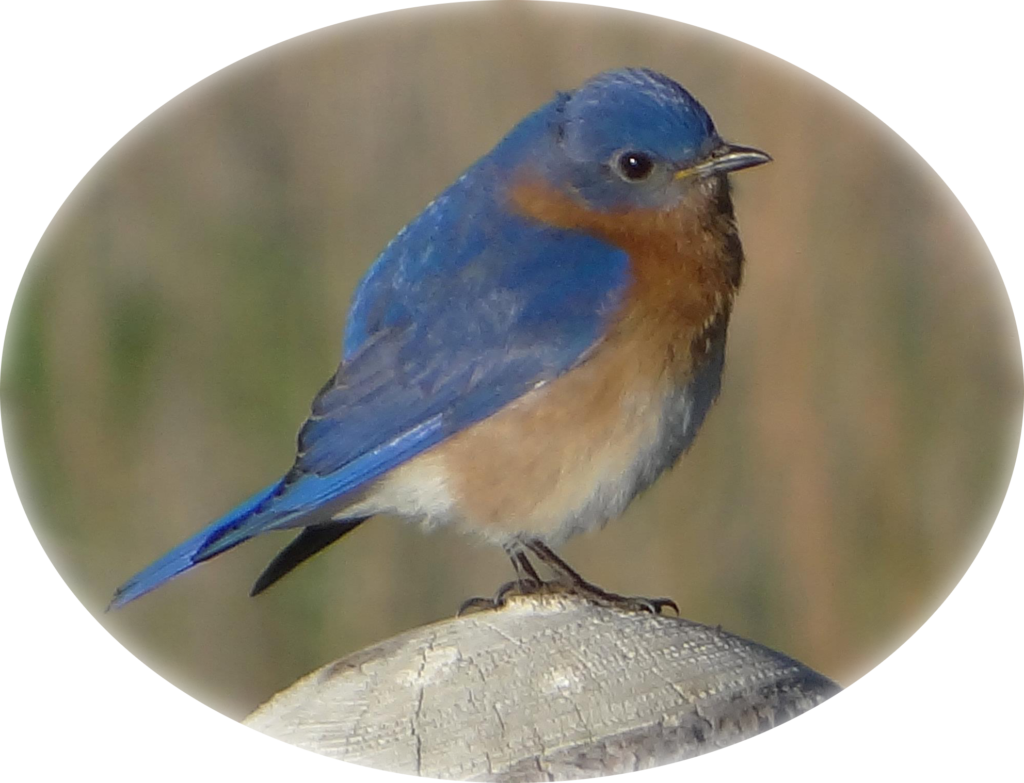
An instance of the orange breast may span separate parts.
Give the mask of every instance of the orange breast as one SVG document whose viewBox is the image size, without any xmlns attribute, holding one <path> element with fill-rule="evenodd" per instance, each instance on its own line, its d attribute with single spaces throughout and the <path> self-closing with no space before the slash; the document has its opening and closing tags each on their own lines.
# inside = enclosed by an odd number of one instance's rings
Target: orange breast
<svg viewBox="0 0 1024 783">
<path fill-rule="evenodd" d="M 578 527 L 589 527 L 621 512 L 664 460 L 658 452 L 676 441 L 664 429 L 690 416 L 669 417 L 669 407 L 693 405 L 693 398 L 678 399 L 713 351 L 723 351 L 725 326 L 739 279 L 740 253 L 727 193 L 724 211 L 715 194 L 696 188 L 674 211 L 595 215 L 543 188 L 529 187 L 517 190 L 515 201 L 521 212 L 553 225 L 586 230 L 629 252 L 633 278 L 624 304 L 611 321 L 606 339 L 581 365 L 451 439 L 438 454 L 449 472 L 454 497 L 473 527 L 485 527 L 497 534 L 525 531 L 563 537 Z M 721 355 L 713 369 L 716 394 Z"/>
<path fill-rule="evenodd" d="M 414 486 L 434 486 L 431 498 L 438 517 L 454 520 L 498 542 L 523 533 L 557 543 L 572 533 L 601 524 L 622 512 L 628 502 L 686 449 L 717 393 L 727 320 L 740 274 L 741 257 L 729 208 L 722 215 L 719 195 L 696 189 L 676 210 L 601 216 L 587 211 L 565 198 L 540 189 L 523 188 L 515 195 L 520 211 L 552 225 L 586 230 L 628 251 L 633 278 L 623 304 L 611 320 L 606 337 L 580 365 L 392 472 L 384 481 L 394 496 L 415 497 Z"/>
<path fill-rule="evenodd" d="M 667 368 L 684 378 L 706 350 L 704 343 L 708 332 L 726 326 L 742 272 L 742 254 L 725 177 L 697 182 L 672 209 L 601 213 L 587 210 L 565 195 L 534 184 L 519 186 L 512 199 L 522 213 L 556 227 L 586 231 L 628 252 L 632 280 L 624 302 L 609 328 L 609 338 L 632 341 L 656 364 L 649 371 L 660 372 Z"/>
</svg>

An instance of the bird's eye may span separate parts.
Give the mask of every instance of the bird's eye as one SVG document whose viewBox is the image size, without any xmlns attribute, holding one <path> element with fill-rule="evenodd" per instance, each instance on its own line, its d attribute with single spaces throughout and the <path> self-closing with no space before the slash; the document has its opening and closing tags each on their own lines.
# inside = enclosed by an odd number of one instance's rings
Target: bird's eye
<svg viewBox="0 0 1024 783">
<path fill-rule="evenodd" d="M 627 151 L 617 155 L 616 166 L 621 176 L 626 180 L 635 182 L 648 178 L 654 167 L 654 162 L 648 155 L 635 151 Z"/>
</svg>

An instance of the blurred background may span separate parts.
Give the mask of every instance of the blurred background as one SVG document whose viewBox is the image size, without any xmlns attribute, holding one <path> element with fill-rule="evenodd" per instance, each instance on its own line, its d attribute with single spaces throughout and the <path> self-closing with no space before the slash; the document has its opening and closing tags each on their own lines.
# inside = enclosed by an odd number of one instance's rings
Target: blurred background
<svg viewBox="0 0 1024 783">
<path fill-rule="evenodd" d="M 590 580 L 620 593 L 674 597 L 683 615 L 765 643 L 848 685 L 908 638 L 954 587 L 982 543 L 1005 493 L 1022 427 L 1021 346 L 997 270 L 968 217 L 935 174 L 888 128 L 836 91 L 782 61 L 713 34 L 653 17 L 583 6 L 497 2 L 402 11 L 322 30 L 254 55 L 183 93 L 134 129 L 90 172 L 56 216 L 29 265 L 8 329 L 0 381 L 4 434 L 19 491 L 45 549 L 81 601 L 124 645 L 179 687 L 236 718 L 311 669 L 403 630 L 449 616 L 470 595 L 488 595 L 512 574 L 502 551 L 443 530 L 429 535 L 385 517 L 369 522 L 257 599 L 247 598 L 251 582 L 290 535 L 269 534 L 215 559 L 115 614 L 102 613 L 117 584 L 287 469 L 311 398 L 336 367 L 351 290 L 388 239 L 529 111 L 601 70 L 628 65 L 652 66 L 681 82 L 708 108 L 724 138 L 770 151 L 776 162 L 735 178 L 735 202 L 749 265 L 732 324 L 723 393 L 688 456 L 604 532 L 571 540 L 560 552 Z"/>
</svg>

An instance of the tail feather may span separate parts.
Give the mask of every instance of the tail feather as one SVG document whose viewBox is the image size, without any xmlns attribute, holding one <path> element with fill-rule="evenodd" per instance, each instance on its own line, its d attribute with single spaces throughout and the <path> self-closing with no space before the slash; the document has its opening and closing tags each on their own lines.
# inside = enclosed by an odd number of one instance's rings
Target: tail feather
<svg viewBox="0 0 1024 783">
<path fill-rule="evenodd" d="M 324 473 L 300 470 L 297 463 L 287 476 L 260 492 L 171 551 L 129 580 L 116 590 L 107 610 L 117 609 L 149 592 L 196 565 L 266 531 L 324 524 L 345 509 L 366 485 L 384 473 L 440 441 L 445 434 L 441 414 L 436 414 L 394 438 L 358 456 L 337 469 Z M 347 520 L 341 533 L 335 527 L 329 532 L 302 535 L 276 559 L 257 583 L 266 586 L 355 526 L 360 520 Z"/>
<path fill-rule="evenodd" d="M 307 527 L 273 559 L 260 575 L 251 589 L 250 596 L 258 595 L 302 563 L 352 530 L 368 518 L 364 517 L 351 520 L 327 522 Z"/>
<path fill-rule="evenodd" d="M 146 568 L 128 580 L 116 590 L 106 611 L 117 609 L 151 591 L 206 559 L 198 555 L 212 540 L 220 536 L 224 530 L 236 527 L 239 523 L 252 515 L 281 488 L 282 480 L 256 494 L 221 518 L 173 549 Z M 242 543 L 243 539 L 233 542 L 232 546 Z"/>
</svg>

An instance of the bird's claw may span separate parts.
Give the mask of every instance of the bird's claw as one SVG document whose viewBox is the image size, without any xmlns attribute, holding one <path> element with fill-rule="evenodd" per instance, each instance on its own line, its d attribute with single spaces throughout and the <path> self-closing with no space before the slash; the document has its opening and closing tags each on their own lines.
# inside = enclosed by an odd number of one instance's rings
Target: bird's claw
<svg viewBox="0 0 1024 783">
<path fill-rule="evenodd" d="M 671 598 L 628 597 L 608 592 L 587 581 L 560 558 L 545 544 L 537 539 L 505 546 L 518 578 L 501 586 L 492 598 L 471 597 L 460 606 L 457 615 L 461 616 L 470 609 L 493 610 L 502 608 L 510 595 L 564 594 L 577 596 L 595 604 L 624 611 L 646 612 L 659 616 L 664 608 L 669 607 L 679 616 L 679 608 Z M 543 562 L 555 572 L 556 578 L 547 582 L 540 577 L 523 550 L 523 546 L 527 547 Z"/>
<path fill-rule="evenodd" d="M 678 617 L 680 614 L 677 604 L 671 599 L 667 598 L 654 598 L 632 597 L 624 599 L 628 603 L 635 603 L 639 609 L 660 615 L 665 607 L 670 607 Z"/>
<path fill-rule="evenodd" d="M 472 597 L 463 602 L 458 609 L 456 616 L 461 616 L 470 610 L 497 610 L 504 606 L 508 597 L 512 595 L 528 595 L 543 591 L 544 583 L 535 581 L 531 579 L 517 579 L 503 584 L 491 598 L 481 597 Z"/>
<path fill-rule="evenodd" d="M 633 612 L 648 612 L 653 615 L 661 615 L 664 608 L 669 607 L 679 616 L 679 610 L 677 604 L 670 598 L 650 598 L 634 596 L 623 596 L 605 591 L 589 583 L 583 582 L 568 585 L 563 588 L 565 592 L 579 596 L 596 604 L 610 608 Z"/>
<path fill-rule="evenodd" d="M 653 615 L 660 615 L 666 607 L 670 607 L 678 617 L 679 613 L 678 605 L 670 598 L 627 597 L 607 592 L 588 583 L 578 584 L 566 584 L 557 580 L 542 582 L 536 582 L 532 580 L 514 580 L 501 586 L 492 598 L 480 597 L 472 597 L 463 602 L 458 609 L 457 616 L 461 616 L 472 610 L 497 610 L 503 608 L 510 596 L 521 596 L 559 593 L 577 596 L 599 605 L 624 611 L 637 612 L 647 612 Z"/>
</svg>

